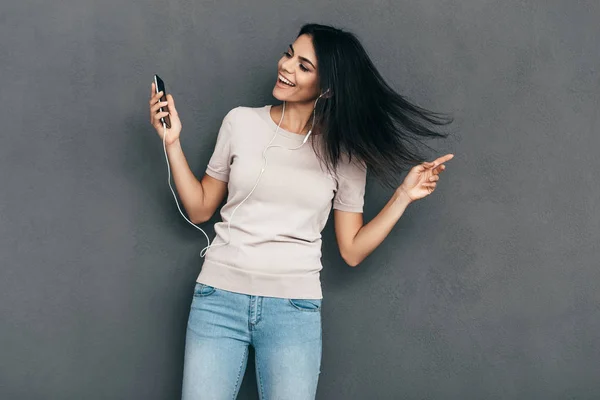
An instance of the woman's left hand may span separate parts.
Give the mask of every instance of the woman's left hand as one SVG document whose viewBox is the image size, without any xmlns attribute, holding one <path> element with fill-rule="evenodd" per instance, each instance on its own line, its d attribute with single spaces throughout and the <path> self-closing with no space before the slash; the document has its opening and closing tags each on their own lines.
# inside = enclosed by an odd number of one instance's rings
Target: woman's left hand
<svg viewBox="0 0 600 400">
<path fill-rule="evenodd" d="M 435 190 L 440 173 L 446 169 L 445 165 L 443 163 L 453 158 L 454 154 L 447 154 L 431 162 L 425 162 L 415 166 L 411 169 L 401 185 L 398 187 L 397 192 L 402 192 L 409 197 L 410 201 L 414 201 L 422 198 L 430 194 Z"/>
</svg>

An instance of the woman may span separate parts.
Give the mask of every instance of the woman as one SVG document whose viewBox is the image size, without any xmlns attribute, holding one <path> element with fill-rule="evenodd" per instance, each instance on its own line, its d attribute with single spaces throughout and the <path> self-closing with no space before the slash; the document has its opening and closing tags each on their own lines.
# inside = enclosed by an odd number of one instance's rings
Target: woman
<svg viewBox="0 0 600 400">
<path fill-rule="evenodd" d="M 350 33 L 324 25 L 306 24 L 279 61 L 273 96 L 284 103 L 274 106 L 234 108 L 225 116 L 217 137 L 216 146 L 201 182 L 195 178 L 184 157 L 179 140 L 181 125 L 172 95 L 163 103 L 158 102 L 162 93 L 150 97 L 151 122 L 165 143 L 178 192 L 190 219 L 195 223 L 208 221 L 228 193 L 227 201 L 220 211 L 223 221 L 214 225 L 218 244 L 210 246 L 194 289 L 186 336 L 182 399 L 231 399 L 236 397 L 246 368 L 249 345 L 254 346 L 258 389 L 262 399 L 314 399 L 320 370 L 322 349 L 321 322 L 322 295 L 319 276 L 321 268 L 321 232 L 333 207 L 336 239 L 343 259 L 351 266 L 357 266 L 383 241 L 409 204 L 432 193 L 451 153 L 427 163 L 409 148 L 420 138 L 447 137 L 426 127 L 425 123 L 440 125 L 446 123 L 436 114 L 409 103 L 384 82 L 355 36 Z M 363 203 L 367 168 L 383 183 L 389 185 L 397 174 L 416 163 L 383 209 L 367 224 L 363 224 Z M 159 121 L 170 114 L 171 128 L 167 130 Z M 156 112 L 166 105 L 170 112 Z"/>
</svg>

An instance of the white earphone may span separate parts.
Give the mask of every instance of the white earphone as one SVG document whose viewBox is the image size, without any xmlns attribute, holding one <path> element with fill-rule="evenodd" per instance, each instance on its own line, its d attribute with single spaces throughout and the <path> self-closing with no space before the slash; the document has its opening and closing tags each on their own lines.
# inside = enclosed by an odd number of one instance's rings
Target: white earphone
<svg viewBox="0 0 600 400">
<path fill-rule="evenodd" d="M 272 139 L 263 151 L 263 157 L 264 163 L 258 178 L 254 186 L 250 192 L 236 207 L 231 214 L 228 225 L 228 229 L 229 237 L 227 242 L 221 243 L 217 243 L 216 245 L 225 245 L 230 243 L 231 232 L 230 228 L 234 213 L 245 200 L 251 195 L 258 184 L 267 164 L 267 160 L 265 156 L 266 150 L 270 147 L 281 147 L 290 150 L 295 150 L 303 146 L 306 142 L 311 134 L 314 127 L 316 108 L 316 104 L 319 99 L 329 91 L 328 89 L 318 97 L 315 102 L 315 106 L 313 108 L 313 119 L 311 128 L 303 140 L 302 144 L 293 148 L 289 148 L 279 145 L 271 145 L 271 144 L 277 135 L 279 128 L 283 120 L 286 102 L 284 100 L 283 105 L 282 116 Z M 211 244 L 208 235 L 199 227 L 192 222 L 185 216 L 180 207 L 176 196 L 171 184 L 170 169 L 168 157 L 166 149 L 166 137 L 167 133 L 166 128 L 166 123 L 163 121 L 163 146 L 168 168 L 168 183 L 180 213 L 184 218 L 187 221 L 202 232 L 207 239 L 208 245 L 200 252 L 200 256 L 204 257 L 208 249 L 212 248 L 215 244 Z"/>
</svg>

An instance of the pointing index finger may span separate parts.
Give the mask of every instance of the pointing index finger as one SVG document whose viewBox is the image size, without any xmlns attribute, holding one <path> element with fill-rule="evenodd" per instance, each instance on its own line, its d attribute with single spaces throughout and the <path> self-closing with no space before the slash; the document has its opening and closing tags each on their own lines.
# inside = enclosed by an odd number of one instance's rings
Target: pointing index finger
<svg viewBox="0 0 600 400">
<path fill-rule="evenodd" d="M 443 156 L 441 157 L 436 160 L 435 160 L 433 168 L 437 167 L 438 165 L 442 164 L 447 161 L 453 158 L 454 156 L 455 155 L 450 153 Z"/>
</svg>

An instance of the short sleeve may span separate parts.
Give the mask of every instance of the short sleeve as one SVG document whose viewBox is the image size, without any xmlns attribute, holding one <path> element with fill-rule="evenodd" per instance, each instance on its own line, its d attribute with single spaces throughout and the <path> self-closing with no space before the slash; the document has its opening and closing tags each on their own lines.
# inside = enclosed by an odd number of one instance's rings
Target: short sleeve
<svg viewBox="0 0 600 400">
<path fill-rule="evenodd" d="M 356 212 L 363 212 L 367 168 L 365 164 L 361 162 L 357 162 L 353 157 L 352 163 L 340 161 L 337 170 L 337 188 L 333 200 L 333 208 L 343 211 Z"/>
<path fill-rule="evenodd" d="M 233 109 L 227 113 L 223 120 L 217 136 L 215 147 L 212 155 L 207 165 L 206 174 L 214 178 L 228 183 L 231 160 L 231 149 L 232 129 Z"/>
</svg>

